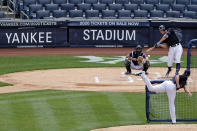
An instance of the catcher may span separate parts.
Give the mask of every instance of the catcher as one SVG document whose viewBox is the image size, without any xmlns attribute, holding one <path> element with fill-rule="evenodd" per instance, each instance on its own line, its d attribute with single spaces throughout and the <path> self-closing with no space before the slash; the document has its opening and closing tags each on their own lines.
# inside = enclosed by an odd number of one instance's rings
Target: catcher
<svg viewBox="0 0 197 131">
<path fill-rule="evenodd" d="M 150 65 L 150 63 L 148 59 L 148 57 L 146 57 L 146 56 L 142 51 L 142 49 L 141 45 L 137 45 L 135 49 L 135 51 L 132 51 L 127 55 L 124 63 L 127 71 L 124 73 L 127 75 L 131 74 L 131 69 L 140 70 L 146 71 L 145 72 L 147 75 L 148 73 L 147 71 Z"/>
</svg>

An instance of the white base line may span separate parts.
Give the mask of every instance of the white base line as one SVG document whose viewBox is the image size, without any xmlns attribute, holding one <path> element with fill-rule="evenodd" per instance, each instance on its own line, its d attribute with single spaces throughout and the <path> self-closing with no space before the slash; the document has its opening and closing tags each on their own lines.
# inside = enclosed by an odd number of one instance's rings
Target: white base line
<svg viewBox="0 0 197 131">
<path fill-rule="evenodd" d="M 130 83 L 134 82 L 134 81 L 130 75 L 128 78 L 128 79 Z"/>
<path fill-rule="evenodd" d="M 159 72 L 155 72 L 156 76 L 154 79 L 156 80 L 161 77 L 161 74 Z"/>
<path fill-rule="evenodd" d="M 126 77 L 125 72 L 121 72 L 121 77 Z"/>
<path fill-rule="evenodd" d="M 94 79 L 96 83 L 99 83 L 100 82 L 98 77 L 96 76 L 95 75 Z"/>
</svg>

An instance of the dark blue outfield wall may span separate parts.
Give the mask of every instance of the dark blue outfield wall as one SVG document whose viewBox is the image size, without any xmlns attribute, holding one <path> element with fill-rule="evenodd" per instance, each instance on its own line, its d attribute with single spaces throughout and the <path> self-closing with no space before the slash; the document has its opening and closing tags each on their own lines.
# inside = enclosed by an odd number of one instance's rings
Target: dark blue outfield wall
<svg viewBox="0 0 197 131">
<path fill-rule="evenodd" d="M 161 21 L 141 20 L 97 20 L 99 19 L 85 20 L 80 19 L 78 20 L 56 20 L 50 19 L 48 20 L 20 20 L 14 21 L 8 20 L 0 21 L 0 47 L 17 48 L 40 47 L 133 47 L 140 44 L 146 47 L 154 45 L 161 37 L 161 35 L 158 30 L 159 25 L 163 24 L 170 28 L 174 28 L 182 43 L 185 48 L 187 43 L 191 39 L 197 38 L 197 22 L 193 21 L 174 21 L 166 20 Z"/>
</svg>

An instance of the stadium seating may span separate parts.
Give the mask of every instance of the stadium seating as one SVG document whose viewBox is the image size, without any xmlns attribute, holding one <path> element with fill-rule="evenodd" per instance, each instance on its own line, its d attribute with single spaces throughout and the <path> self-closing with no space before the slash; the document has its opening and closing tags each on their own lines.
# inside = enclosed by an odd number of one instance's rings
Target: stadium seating
<svg viewBox="0 0 197 131">
<path fill-rule="evenodd" d="M 175 0 L 160 0 L 161 5 L 162 4 L 166 4 L 170 5 L 174 4 Z"/>
<path fill-rule="evenodd" d="M 83 11 L 81 10 L 69 10 L 69 17 L 74 18 L 83 18 Z"/>
<path fill-rule="evenodd" d="M 64 10 L 53 10 L 53 17 L 57 18 L 66 17 L 67 17 L 67 12 Z"/>
<path fill-rule="evenodd" d="M 43 6 L 40 4 L 33 4 L 29 5 L 29 14 L 30 18 L 36 18 L 36 12 L 40 10 L 43 10 Z"/>
<path fill-rule="evenodd" d="M 38 0 L 38 3 L 44 5 L 45 7 L 46 4 L 50 4 L 51 2 L 51 0 Z"/>
<path fill-rule="evenodd" d="M 50 12 L 46 10 L 40 10 L 36 12 L 36 18 L 39 19 L 44 19 L 50 17 Z"/>
<path fill-rule="evenodd" d="M 197 12 L 197 5 L 188 5 L 187 8 L 189 11 L 193 11 Z"/>
<path fill-rule="evenodd" d="M 125 10 L 131 10 L 133 13 L 133 11 L 138 9 L 138 5 L 136 4 L 125 4 Z"/>
<path fill-rule="evenodd" d="M 166 14 L 167 17 L 176 18 L 180 18 L 180 11 L 167 11 Z"/>
<path fill-rule="evenodd" d="M 150 12 L 150 18 L 163 18 L 164 16 L 164 12 L 160 10 L 154 10 Z"/>
<path fill-rule="evenodd" d="M 131 18 L 132 16 L 131 15 L 131 11 L 129 10 L 119 10 L 118 13 L 118 18 L 122 19 L 123 17 L 123 19 L 126 18 Z"/>
<path fill-rule="evenodd" d="M 154 5 L 159 4 L 159 0 L 145 0 L 145 3 L 148 4 L 153 4 Z"/>
<path fill-rule="evenodd" d="M 75 5 L 83 3 L 82 2 L 82 0 L 68 0 L 68 2 Z"/>
<path fill-rule="evenodd" d="M 143 4 L 144 2 L 144 0 L 130 0 L 132 4 Z"/>
<path fill-rule="evenodd" d="M 56 4 L 60 5 L 63 4 L 67 3 L 67 0 L 53 0 L 53 3 Z"/>
<path fill-rule="evenodd" d="M 197 5 L 197 0 L 191 0 L 191 4 L 193 5 Z"/>
<path fill-rule="evenodd" d="M 129 0 L 115 0 L 115 3 L 118 4 L 122 4 L 122 5 L 130 3 L 129 2 Z"/>
<path fill-rule="evenodd" d="M 186 11 L 184 12 L 183 13 L 183 17 L 186 18 L 190 18 L 194 19 L 197 18 L 196 15 L 197 15 L 196 12 L 192 11 Z"/>
<path fill-rule="evenodd" d="M 74 4 L 61 4 L 61 10 L 67 10 L 65 11 L 74 10 L 75 8 Z"/>
<path fill-rule="evenodd" d="M 85 3 L 83 4 L 78 4 L 77 6 L 78 10 L 84 10 L 82 11 L 89 10 L 91 9 L 91 4 L 87 4 Z"/>
<path fill-rule="evenodd" d="M 84 0 L 84 3 L 90 4 L 94 4 L 98 3 L 98 0 Z"/>
<path fill-rule="evenodd" d="M 113 2 L 113 0 L 98 0 L 101 2 L 99 3 L 106 4 L 112 4 Z"/>
<path fill-rule="evenodd" d="M 90 19 L 91 18 L 99 18 L 99 11 L 97 10 L 86 10 L 85 13 L 86 18 Z"/>
<path fill-rule="evenodd" d="M 135 10 L 134 13 L 134 18 L 148 18 L 148 12 L 145 10 Z"/>
<path fill-rule="evenodd" d="M 109 10 L 113 10 L 117 11 L 122 9 L 122 4 L 109 4 Z"/>
<path fill-rule="evenodd" d="M 24 0 L 23 3 L 23 9 L 25 10 L 29 10 L 29 5 L 32 4 L 36 4 L 36 0 Z"/>
<path fill-rule="evenodd" d="M 170 6 L 167 4 L 156 4 L 156 10 L 160 10 L 166 12 L 170 10 Z"/>
<path fill-rule="evenodd" d="M 184 10 L 185 12 L 185 5 L 181 4 L 176 4 L 172 5 L 172 10 L 176 11 L 180 11 L 182 13 Z"/>
<path fill-rule="evenodd" d="M 176 4 L 181 4 L 186 5 L 190 4 L 190 1 L 188 0 L 176 0 Z"/>
<path fill-rule="evenodd" d="M 49 13 L 54 15 L 54 17 L 66 16 L 67 17 L 73 18 L 77 17 L 84 18 L 116 18 L 120 19 L 125 18 L 141 18 L 139 17 L 146 18 L 160 18 L 158 17 L 165 18 L 181 18 L 183 17 L 195 19 L 194 14 L 197 13 L 197 0 L 21 0 L 23 6 L 20 9 L 25 12 L 28 16 L 31 16 L 28 18 L 36 18 L 35 16 L 36 12 L 40 10 L 44 10 L 49 11 Z M 75 13 L 79 13 L 78 15 Z M 61 10 L 59 11 L 56 10 Z"/>
<path fill-rule="evenodd" d="M 106 19 L 115 18 L 116 18 L 115 13 L 115 11 L 113 10 L 102 10 L 102 18 Z"/>
<path fill-rule="evenodd" d="M 46 4 L 45 6 L 45 10 L 47 10 L 51 12 L 55 11 L 53 10 L 58 10 L 59 8 L 58 4 Z"/>
<path fill-rule="evenodd" d="M 153 4 L 140 4 L 140 8 L 141 10 L 145 10 L 149 12 L 154 9 L 154 8 Z"/>
<path fill-rule="evenodd" d="M 101 11 L 106 9 L 106 4 L 93 4 L 93 9 L 95 10 L 99 10 L 101 13 Z"/>
</svg>

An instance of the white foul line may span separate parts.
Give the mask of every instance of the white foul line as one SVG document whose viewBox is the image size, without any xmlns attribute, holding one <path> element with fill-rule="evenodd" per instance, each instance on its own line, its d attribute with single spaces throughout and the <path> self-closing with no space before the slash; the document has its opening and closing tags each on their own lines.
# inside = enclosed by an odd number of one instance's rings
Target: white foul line
<svg viewBox="0 0 197 131">
<path fill-rule="evenodd" d="M 134 82 L 134 81 L 130 75 L 128 78 L 128 79 L 130 83 Z"/>
<path fill-rule="evenodd" d="M 99 83 L 100 82 L 98 77 L 96 76 L 95 75 L 94 79 L 96 83 Z"/>
</svg>

